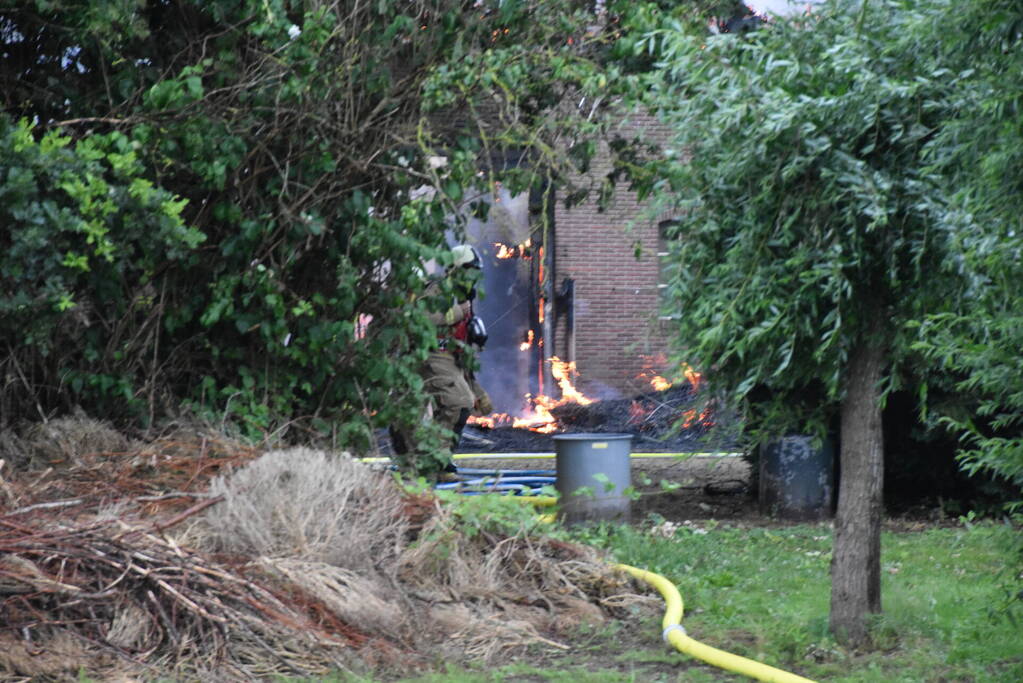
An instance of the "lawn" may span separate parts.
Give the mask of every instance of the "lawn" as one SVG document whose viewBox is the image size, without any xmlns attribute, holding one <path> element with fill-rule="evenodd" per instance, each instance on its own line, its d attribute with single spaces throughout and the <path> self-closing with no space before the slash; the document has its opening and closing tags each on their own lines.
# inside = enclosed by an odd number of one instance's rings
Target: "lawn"
<svg viewBox="0 0 1023 683">
<path fill-rule="evenodd" d="M 659 573 L 676 584 L 685 602 L 684 624 L 691 636 L 703 643 L 813 679 L 841 682 L 894 681 L 1023 681 L 1023 628 L 1006 607 L 1012 586 L 1019 590 L 1019 528 L 1004 522 L 978 522 L 963 518 L 956 524 L 888 523 L 882 542 L 884 612 L 875 626 L 875 645 L 870 651 L 850 652 L 837 645 L 827 631 L 831 534 L 829 523 L 768 528 L 701 521 L 676 524 L 664 521 L 635 526 L 605 526 L 574 532 L 577 539 L 606 549 L 614 560 Z M 516 663 L 491 670 L 454 670 L 406 680 L 423 683 L 445 681 L 572 681 L 578 683 L 613 681 L 713 681 L 746 680 L 674 652 L 660 641 L 659 613 L 641 627 L 584 634 L 574 650 L 554 656 L 529 652 Z"/>
</svg>

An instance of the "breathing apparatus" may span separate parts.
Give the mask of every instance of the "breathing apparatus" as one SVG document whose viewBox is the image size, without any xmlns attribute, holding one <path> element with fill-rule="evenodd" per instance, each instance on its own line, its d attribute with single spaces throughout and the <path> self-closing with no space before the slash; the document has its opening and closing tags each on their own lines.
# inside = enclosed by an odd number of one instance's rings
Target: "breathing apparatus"
<svg viewBox="0 0 1023 683">
<path fill-rule="evenodd" d="M 462 298 L 472 303 L 476 299 L 477 289 L 477 283 L 482 276 L 482 258 L 478 250 L 470 245 L 462 244 L 452 248 L 453 260 L 449 272 L 461 269 L 477 271 L 465 277 L 456 279 L 456 286 Z M 483 320 L 472 313 L 465 322 L 464 332 L 460 331 L 457 337 L 464 335 L 462 340 L 481 349 L 485 346 L 488 334 Z"/>
</svg>

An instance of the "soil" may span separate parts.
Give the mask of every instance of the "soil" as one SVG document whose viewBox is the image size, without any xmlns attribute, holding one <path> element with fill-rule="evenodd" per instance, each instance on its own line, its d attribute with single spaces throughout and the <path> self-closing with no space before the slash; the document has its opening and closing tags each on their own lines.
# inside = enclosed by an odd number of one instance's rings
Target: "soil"
<svg viewBox="0 0 1023 683">
<path fill-rule="evenodd" d="M 780 518 L 761 511 L 757 499 L 756 483 L 750 462 L 740 454 L 663 453 L 634 452 L 630 462 L 631 482 L 639 496 L 631 505 L 631 518 L 633 525 L 662 520 L 677 523 L 712 520 L 742 527 L 785 527 L 807 522 Z M 911 506 L 888 507 L 882 524 L 886 530 L 896 532 L 915 532 L 938 526 L 958 525 L 957 515 L 946 513 L 939 505 L 922 502 Z M 553 453 L 536 449 L 536 459 L 527 457 L 528 452 L 515 452 L 515 459 L 501 459 L 497 453 L 476 459 L 460 454 L 455 462 L 459 468 L 480 468 L 497 470 L 511 476 L 522 470 L 545 470 L 554 473 L 555 463 Z"/>
</svg>

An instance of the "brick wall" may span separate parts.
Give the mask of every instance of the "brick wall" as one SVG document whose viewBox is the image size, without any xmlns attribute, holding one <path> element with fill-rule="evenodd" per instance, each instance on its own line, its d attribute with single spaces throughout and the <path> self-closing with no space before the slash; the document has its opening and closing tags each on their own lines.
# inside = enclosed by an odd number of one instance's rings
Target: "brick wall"
<svg viewBox="0 0 1023 683">
<path fill-rule="evenodd" d="M 557 310 L 553 354 L 565 360 L 574 357 L 578 374 L 576 386 L 587 395 L 600 399 L 608 388 L 628 395 L 649 387 L 648 381 L 637 378 L 652 358 L 663 354 L 668 350 L 664 324 L 659 319 L 659 264 L 658 257 L 660 217 L 638 220 L 643 212 L 633 192 L 620 188 L 610 209 L 601 214 L 593 201 L 566 210 L 561 203 L 554 211 L 554 285 L 559 288 L 566 277 L 574 281 L 574 349 L 570 348 L 564 308 Z M 644 138 L 656 143 L 667 139 L 667 131 L 650 116 L 632 116 L 622 127 L 622 133 L 629 138 L 640 130 Z M 598 178 L 610 169 L 607 150 L 601 152 L 593 165 L 593 172 Z M 638 241 L 640 257 L 635 256 Z"/>
</svg>

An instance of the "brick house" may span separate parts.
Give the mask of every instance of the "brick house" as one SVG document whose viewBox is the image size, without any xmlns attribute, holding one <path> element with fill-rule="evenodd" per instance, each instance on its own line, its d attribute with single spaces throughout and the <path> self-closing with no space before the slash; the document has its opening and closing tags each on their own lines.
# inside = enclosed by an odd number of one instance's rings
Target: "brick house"
<svg viewBox="0 0 1023 683">
<path fill-rule="evenodd" d="M 614 202 L 606 212 L 599 212 L 594 200 L 569 209 L 559 202 L 554 216 L 552 276 L 555 283 L 571 282 L 569 295 L 555 298 L 552 355 L 575 362 L 578 373 L 577 387 L 585 393 L 599 394 L 604 387 L 627 395 L 648 387 L 648 380 L 638 378 L 644 370 L 650 370 L 651 359 L 664 356 L 668 348 L 667 326 L 671 322 L 661 317 L 662 255 L 664 251 L 660 228 L 665 217 L 645 219 L 634 192 L 619 187 Z M 623 134 L 640 129 L 646 141 L 664 143 L 668 132 L 650 116 L 632 116 Z M 607 154 L 598 157 L 595 170 L 599 175 L 610 170 Z"/>
<path fill-rule="evenodd" d="M 477 309 L 490 329 L 490 341 L 481 358 L 480 380 L 495 399 L 497 412 L 517 413 L 524 394 L 559 396 L 551 371 L 551 357 L 576 363 L 575 387 L 592 399 L 632 395 L 649 388 L 650 362 L 665 358 L 669 320 L 660 317 L 663 242 L 660 237 L 663 218 L 646 219 L 634 193 L 619 187 L 609 210 L 600 212 L 594 199 L 566 209 L 563 201 L 556 201 L 546 235 L 542 229 L 541 208 L 526 196 L 493 198 L 490 218 L 485 222 L 469 222 L 468 237 L 484 254 L 486 296 Z M 650 116 L 633 115 L 621 127 L 623 137 L 633 137 L 639 130 L 647 142 L 664 143 L 668 132 Z M 611 169 L 607 151 L 598 153 L 591 166 L 591 176 L 599 178 Z"/>
</svg>

